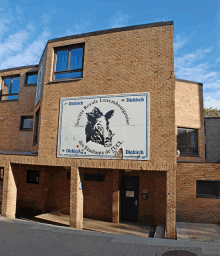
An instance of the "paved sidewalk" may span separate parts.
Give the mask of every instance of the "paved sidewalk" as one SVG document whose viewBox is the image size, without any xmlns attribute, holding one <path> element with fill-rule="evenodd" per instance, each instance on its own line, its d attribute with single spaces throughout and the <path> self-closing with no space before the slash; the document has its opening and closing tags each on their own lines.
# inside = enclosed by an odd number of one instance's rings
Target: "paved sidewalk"
<svg viewBox="0 0 220 256">
<path fill-rule="evenodd" d="M 178 222 L 176 223 L 177 231 L 177 240 L 180 241 L 191 241 L 210 242 L 220 243 L 220 225 L 218 224 L 197 223 L 196 223 Z"/>
<path fill-rule="evenodd" d="M 123 255 L 142 256 L 146 255 L 153 256 L 162 256 L 166 251 L 183 250 L 196 254 L 198 256 L 213 256 L 220 255 L 220 244 L 216 243 L 197 242 L 187 241 L 182 241 L 167 239 L 141 237 L 128 235 L 110 234 L 91 231 L 72 229 L 68 227 L 63 227 L 40 223 L 29 221 L 24 221 L 15 219 L 7 219 L 3 217 L 0 217 L 0 255 L 14 256 L 27 255 L 33 256 L 38 255 L 42 256 L 51 255 L 55 256 L 62 255 L 92 256 Z"/>
</svg>

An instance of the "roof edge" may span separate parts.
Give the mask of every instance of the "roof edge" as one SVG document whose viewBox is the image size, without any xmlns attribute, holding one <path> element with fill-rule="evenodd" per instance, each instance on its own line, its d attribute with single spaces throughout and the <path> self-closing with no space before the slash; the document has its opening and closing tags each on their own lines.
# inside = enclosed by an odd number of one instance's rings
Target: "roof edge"
<svg viewBox="0 0 220 256">
<path fill-rule="evenodd" d="M 38 67 L 40 65 L 29 65 L 27 66 L 16 67 L 14 68 L 4 69 L 0 70 L 0 72 L 4 72 L 8 71 L 19 70 L 23 69 L 30 68 Z"/>
<path fill-rule="evenodd" d="M 129 26 L 125 27 L 115 28 L 110 29 L 102 30 L 91 32 L 80 34 L 69 36 L 57 38 L 49 40 L 48 39 L 48 43 L 49 43 L 66 40 L 79 38 L 84 37 L 94 36 L 99 35 L 110 33 L 120 32 L 123 31 L 127 31 L 131 30 L 147 28 L 152 27 L 164 26 L 169 25 L 173 25 L 173 21 L 169 21 L 167 22 L 161 22 L 153 23 L 138 25 Z"/>
<path fill-rule="evenodd" d="M 181 79 L 176 78 L 175 80 L 181 82 L 183 82 L 195 84 L 203 86 L 203 84 L 202 83 L 193 81 Z"/>
<path fill-rule="evenodd" d="M 0 72 L 4 72 L 8 71 L 24 69 L 30 67 L 35 67 L 39 66 L 40 63 L 43 55 L 47 47 L 48 43 L 54 43 L 52 42 L 62 41 L 66 40 L 79 38 L 84 37 L 94 36 L 104 34 L 119 32 L 123 31 L 127 31 L 131 30 L 147 28 L 152 27 L 157 27 L 162 26 L 173 25 L 173 21 L 169 21 L 165 22 L 159 22 L 146 24 L 129 26 L 125 27 L 115 28 L 110 29 L 102 30 L 91 32 L 80 34 L 69 36 L 52 39 L 47 41 L 46 45 L 43 51 L 42 55 L 40 59 L 39 64 L 35 65 L 24 66 L 22 67 L 12 68 L 0 70 Z"/>
</svg>

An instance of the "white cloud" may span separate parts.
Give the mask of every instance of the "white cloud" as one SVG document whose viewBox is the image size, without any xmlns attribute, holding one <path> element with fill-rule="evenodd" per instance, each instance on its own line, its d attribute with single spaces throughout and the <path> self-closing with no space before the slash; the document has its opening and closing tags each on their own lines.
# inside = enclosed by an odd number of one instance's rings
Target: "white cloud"
<svg viewBox="0 0 220 256">
<path fill-rule="evenodd" d="M 175 74 L 177 78 L 193 81 L 199 82 L 203 83 L 203 87 L 204 107 L 209 107 L 216 108 L 220 109 L 220 97 L 218 92 L 220 88 L 220 74 L 219 70 L 214 70 L 216 60 L 213 60 L 213 63 L 211 63 L 210 56 L 213 56 L 210 54 L 212 51 L 212 47 L 204 49 L 199 49 L 195 52 L 188 53 L 174 58 L 175 64 Z M 177 47 L 184 47 L 184 43 L 181 39 L 179 45 L 177 43 Z M 204 61 L 204 57 L 209 57 L 208 61 Z M 177 41 L 178 43 L 178 38 Z"/>
<path fill-rule="evenodd" d="M 174 53 L 176 54 L 179 49 L 180 49 L 187 43 L 188 37 L 187 37 L 183 39 L 182 39 L 180 35 L 176 35 L 174 41 Z"/>
<path fill-rule="evenodd" d="M 212 107 L 213 109 L 217 108 L 219 111 L 220 107 L 220 100 L 216 100 L 212 98 L 209 96 L 205 98 L 204 101 L 204 107 L 208 108 Z"/>
<path fill-rule="evenodd" d="M 23 66 L 28 65 L 38 64 L 50 35 L 50 31 L 47 27 L 50 21 L 51 17 L 49 14 L 43 14 L 40 18 L 41 22 L 39 27 L 35 26 L 34 22 L 30 20 L 26 22 L 25 19 L 25 14 L 20 6 L 16 5 L 17 6 L 11 7 L 14 9 L 6 9 L 0 8 L 0 69 L 4 69 Z M 36 29 L 37 28 L 39 32 L 37 37 L 33 34 Z"/>
<path fill-rule="evenodd" d="M 177 69 L 180 69 L 182 67 L 189 67 L 197 61 L 203 58 L 206 54 L 211 52 L 212 48 L 213 47 L 211 47 L 204 50 L 199 49 L 195 52 L 188 54 L 186 54 L 180 57 L 176 57 L 175 60 L 175 65 Z"/>
<path fill-rule="evenodd" d="M 10 16 L 6 14 L 5 13 L 3 8 L 0 8 L 0 41 L 1 39 L 1 38 L 5 33 L 6 32 L 9 30 L 9 26 L 11 22 L 10 18 L 9 18 Z"/>
<path fill-rule="evenodd" d="M 24 36 L 26 36 L 26 40 L 21 36 L 22 32 L 18 32 L 19 36 L 15 36 L 13 35 L 9 36 L 14 39 L 12 43 L 9 39 L 7 42 L 3 44 L 3 48 L 0 44 L 0 49 L 4 52 L 0 53 L 0 59 L 4 59 L 4 60 L 0 62 L 0 69 L 3 69 L 15 67 L 38 64 L 41 56 L 46 45 L 48 39 L 51 33 L 47 31 L 43 31 L 39 37 L 36 40 L 29 43 L 26 42 L 28 38 L 28 34 L 27 32 L 23 32 Z M 4 58 L 2 58 L 3 54 Z"/>
<path fill-rule="evenodd" d="M 0 59 L 3 59 L 3 57 L 9 54 L 13 54 L 15 52 L 22 50 L 22 49 L 24 46 L 24 45 L 28 39 L 29 35 L 30 35 L 27 31 L 23 30 L 24 31 L 20 31 L 12 35 L 9 35 L 9 36 L 5 41 L 4 43 L 0 43 Z"/>
<path fill-rule="evenodd" d="M 119 11 L 117 11 L 115 15 L 111 20 L 111 28 L 114 28 L 126 26 L 128 25 L 128 21 L 130 20 L 131 16 L 128 14 L 124 14 L 123 12 Z"/>
</svg>

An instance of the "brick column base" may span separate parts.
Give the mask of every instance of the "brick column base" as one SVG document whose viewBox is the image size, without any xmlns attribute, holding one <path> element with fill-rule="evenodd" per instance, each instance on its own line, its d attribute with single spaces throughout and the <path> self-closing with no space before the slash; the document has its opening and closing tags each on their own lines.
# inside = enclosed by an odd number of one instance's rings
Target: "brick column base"
<svg viewBox="0 0 220 256">
<path fill-rule="evenodd" d="M 4 171 L 3 190 L 2 209 L 2 216 L 9 218 L 15 218 L 16 210 L 17 189 L 17 188 L 16 184 L 12 170 L 11 164 L 10 163 L 6 166 L 5 167 Z"/>
<path fill-rule="evenodd" d="M 119 203 L 120 193 L 119 176 L 119 170 L 113 170 L 113 186 L 112 203 L 112 222 L 115 223 L 119 224 Z"/>
<path fill-rule="evenodd" d="M 166 199 L 167 202 L 166 207 L 166 238 L 173 239 L 177 239 L 176 232 L 176 166 L 174 166 L 173 169 L 167 171 L 167 175 L 166 180 L 167 187 L 166 192 L 167 190 Z"/>
<path fill-rule="evenodd" d="M 70 227 L 78 229 L 83 229 L 83 196 L 82 183 L 80 175 L 80 171 L 78 167 L 71 167 L 70 188 Z"/>
</svg>

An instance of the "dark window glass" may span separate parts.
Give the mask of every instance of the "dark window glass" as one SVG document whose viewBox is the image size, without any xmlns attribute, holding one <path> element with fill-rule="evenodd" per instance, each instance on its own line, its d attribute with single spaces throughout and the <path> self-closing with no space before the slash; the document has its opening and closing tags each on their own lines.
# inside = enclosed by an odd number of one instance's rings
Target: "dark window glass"
<svg viewBox="0 0 220 256">
<path fill-rule="evenodd" d="M 35 120 L 34 129 L 33 144 L 36 144 L 38 139 L 38 131 L 39 117 L 40 110 L 39 108 L 35 114 Z"/>
<path fill-rule="evenodd" d="M 38 184 L 39 184 L 39 171 L 28 170 L 27 173 L 27 183 Z"/>
<path fill-rule="evenodd" d="M 66 51 L 58 51 L 57 54 L 57 60 L 56 71 L 62 71 L 67 70 L 68 58 L 68 50 L 64 50 Z"/>
<path fill-rule="evenodd" d="M 92 174 L 84 173 L 84 180 L 87 181 L 99 181 L 104 182 L 105 180 L 105 175 L 101 174 L 93 173 Z"/>
<path fill-rule="evenodd" d="M 82 77 L 83 65 L 83 46 L 81 43 L 80 45 L 76 45 L 70 46 L 63 48 L 55 49 L 56 59 L 56 68 L 54 76 L 55 81 L 56 79 L 75 78 Z"/>
<path fill-rule="evenodd" d="M 32 130 L 33 126 L 33 115 L 32 117 L 30 116 L 25 116 L 27 117 L 23 116 L 25 117 L 21 117 L 21 121 L 20 130 Z"/>
<path fill-rule="evenodd" d="M 181 146 L 179 145 L 183 146 L 187 146 L 187 131 L 184 129 L 182 129 L 178 128 L 178 145 Z"/>
<path fill-rule="evenodd" d="M 20 77 L 9 77 L 11 78 L 7 78 L 3 79 L 3 81 L 1 91 L 1 100 L 9 100 L 18 99 L 19 87 L 20 81 Z"/>
<path fill-rule="evenodd" d="M 212 198 L 216 197 L 220 197 L 220 181 L 211 181 L 197 180 L 197 197 L 212 197 Z"/>
<path fill-rule="evenodd" d="M 67 179 L 70 179 L 70 172 L 67 172 Z"/>
<path fill-rule="evenodd" d="M 180 149 L 180 155 L 191 156 L 198 155 L 198 132 L 196 129 L 192 129 L 178 128 L 177 143 L 177 147 L 179 151 Z"/>
<path fill-rule="evenodd" d="M 29 74 L 31 75 L 27 75 L 27 84 L 36 84 L 37 82 L 37 74 Z"/>
</svg>

